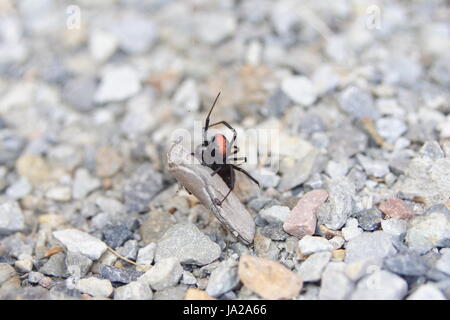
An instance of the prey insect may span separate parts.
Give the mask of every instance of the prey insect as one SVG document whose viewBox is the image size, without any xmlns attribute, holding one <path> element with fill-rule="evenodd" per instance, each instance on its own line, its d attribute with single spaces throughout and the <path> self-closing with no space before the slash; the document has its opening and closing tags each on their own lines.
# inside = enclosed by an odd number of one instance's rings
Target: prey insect
<svg viewBox="0 0 450 320">
<path fill-rule="evenodd" d="M 205 120 L 205 123 L 203 129 L 203 142 L 201 146 L 201 164 L 210 168 L 214 171 L 210 174 L 213 175 L 218 174 L 229 188 L 228 192 L 222 200 L 215 198 L 215 203 L 220 206 L 225 200 L 234 188 L 235 184 L 235 170 L 243 173 L 255 183 L 259 186 L 259 182 L 246 171 L 233 163 L 236 161 L 243 161 L 242 163 L 247 162 L 247 157 L 238 157 L 236 156 L 240 149 L 235 144 L 237 136 L 236 130 L 229 124 L 225 120 L 210 124 L 210 117 L 220 95 L 219 91 Z M 208 141 L 208 129 L 214 126 L 220 125 L 221 123 L 233 132 L 233 136 L 230 142 L 224 135 L 219 133 L 216 134 Z"/>
</svg>

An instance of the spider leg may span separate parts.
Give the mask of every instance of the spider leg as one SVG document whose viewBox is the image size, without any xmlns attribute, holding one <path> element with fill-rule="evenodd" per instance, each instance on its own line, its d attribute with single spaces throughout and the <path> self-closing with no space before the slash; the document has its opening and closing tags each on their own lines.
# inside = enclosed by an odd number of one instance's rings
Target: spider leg
<svg viewBox="0 0 450 320">
<path fill-rule="evenodd" d="M 234 151 L 230 153 L 232 154 L 230 155 L 234 155 L 238 153 L 239 152 L 239 148 L 234 145 L 233 147 Z"/>
<path fill-rule="evenodd" d="M 233 165 L 234 164 L 240 165 L 247 162 L 247 157 L 235 157 L 237 156 L 232 157 L 231 155 L 226 159 L 226 163 L 231 163 L 231 161 L 233 161 Z M 236 161 L 244 161 L 241 163 L 236 163 Z"/>
<path fill-rule="evenodd" d="M 243 160 L 245 164 L 246 161 L 247 163 L 247 157 L 235 157 L 233 158 L 227 158 L 234 161 L 236 161 Z"/>
<path fill-rule="evenodd" d="M 207 133 L 209 127 L 210 127 L 209 125 L 211 113 L 220 95 L 220 92 L 219 92 L 215 99 L 211 108 L 205 120 L 205 125 L 203 128 L 203 141 L 202 146 L 204 147 L 208 146 Z M 203 148 L 201 156 L 202 158 L 202 162 L 204 162 L 204 150 Z"/>
<path fill-rule="evenodd" d="M 214 108 L 220 95 L 220 92 L 219 92 L 215 99 L 209 112 L 205 120 L 205 125 L 203 128 L 203 146 L 207 146 L 208 142 L 207 137 L 207 132 L 210 126 L 209 124 L 210 122 L 210 118 L 212 111 Z"/>
<path fill-rule="evenodd" d="M 214 170 L 211 174 L 211 176 L 213 176 L 219 172 L 222 168 L 223 167 L 218 167 L 218 168 Z"/>
<path fill-rule="evenodd" d="M 220 206 L 225 200 L 234 188 L 235 182 L 235 177 L 233 173 L 233 167 L 231 166 L 229 166 L 230 174 L 231 183 L 231 187 L 230 187 L 228 192 L 222 200 L 220 201 L 216 199 L 216 204 Z"/>
<path fill-rule="evenodd" d="M 259 182 L 254 178 L 245 170 L 244 169 L 232 164 L 231 163 L 231 167 L 238 171 L 239 171 L 245 174 L 246 175 L 254 182 L 259 186 L 260 186 Z"/>
</svg>

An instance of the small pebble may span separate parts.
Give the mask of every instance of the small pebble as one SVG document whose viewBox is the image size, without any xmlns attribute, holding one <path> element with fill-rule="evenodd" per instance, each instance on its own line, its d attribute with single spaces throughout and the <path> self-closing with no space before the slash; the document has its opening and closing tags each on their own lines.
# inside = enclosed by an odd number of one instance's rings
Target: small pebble
<svg viewBox="0 0 450 320">
<path fill-rule="evenodd" d="M 137 264 L 146 265 L 151 265 L 153 262 L 156 250 L 156 245 L 155 243 L 151 243 L 149 244 L 143 248 L 139 249 L 136 262 Z"/>
<path fill-rule="evenodd" d="M 114 290 L 114 300 L 151 300 L 153 296 L 153 293 L 149 286 L 145 284 L 138 281 L 133 281 Z"/>
<path fill-rule="evenodd" d="M 276 206 L 278 205 L 268 208 L 264 209 L 259 212 L 259 215 L 270 224 L 279 224 L 284 222 L 287 218 L 290 213 L 290 209 L 288 207 L 284 206 Z"/>
<path fill-rule="evenodd" d="M 152 289 L 157 290 L 163 290 L 163 289 L 175 286 L 179 281 L 182 275 L 183 269 L 180 264 L 176 258 L 166 258 L 158 261 L 153 268 L 148 271 L 138 279 L 139 282 L 144 283 L 151 286 Z"/>
<path fill-rule="evenodd" d="M 379 209 L 386 215 L 392 218 L 403 219 L 407 220 L 411 218 L 415 215 L 414 211 L 403 201 L 401 199 L 395 198 L 391 198 L 380 204 Z"/>
<path fill-rule="evenodd" d="M 210 263 L 219 258 L 221 251 L 219 245 L 212 241 L 205 235 L 193 224 L 176 224 L 168 230 L 157 244 L 155 259 L 156 263 L 165 258 L 174 257 L 178 259 L 181 263 L 186 264 L 205 265 Z"/>
<path fill-rule="evenodd" d="M 76 285 L 76 289 L 77 289 L 83 293 L 85 293 L 94 297 L 109 298 L 113 292 L 113 287 L 110 281 L 105 279 L 101 279 L 94 277 L 90 277 L 86 278 L 80 279 Z"/>
<path fill-rule="evenodd" d="M 407 298 L 407 300 L 447 300 L 443 293 L 434 285 L 430 283 L 420 285 L 417 289 L 412 292 Z"/>
<path fill-rule="evenodd" d="M 331 243 L 326 239 L 322 237 L 318 236 L 314 236 L 306 235 L 299 241 L 298 245 L 301 252 L 305 255 L 310 255 L 310 254 L 322 251 L 332 251 L 333 247 Z"/>
<path fill-rule="evenodd" d="M 281 87 L 284 93 L 291 98 L 294 102 L 299 104 L 303 106 L 309 106 L 314 103 L 317 98 L 317 94 L 314 86 L 312 82 L 307 78 L 303 76 L 294 76 L 289 78 L 284 79 L 281 84 Z"/>
<path fill-rule="evenodd" d="M 67 249 L 69 251 L 82 254 L 88 257 L 93 260 L 98 260 L 102 254 L 106 251 L 107 247 L 105 243 L 98 239 L 92 236 L 87 233 L 74 229 L 67 229 L 65 230 L 57 231 L 53 232 L 53 236 L 64 245 Z"/>
<path fill-rule="evenodd" d="M 318 252 L 311 255 L 302 263 L 298 269 L 298 272 L 301 278 L 305 282 L 309 282 L 320 281 L 321 277 L 323 271 L 330 260 L 332 255 L 330 252 Z"/>
<path fill-rule="evenodd" d="M 313 235 L 315 231 L 316 225 L 316 211 L 320 205 L 322 205 L 326 200 L 329 194 L 324 190 L 314 190 L 307 193 L 300 199 L 296 205 L 292 210 L 285 221 L 283 225 L 283 229 L 288 233 L 294 235 L 300 239 L 306 235 Z"/>
<path fill-rule="evenodd" d="M 384 270 L 379 270 L 359 281 L 354 292 L 352 293 L 351 298 L 353 300 L 399 300 L 404 298 L 407 292 L 408 288 L 407 282 L 402 278 Z"/>
<path fill-rule="evenodd" d="M 240 279 L 244 285 L 246 287 L 259 295 L 264 299 L 269 299 L 273 300 L 278 299 L 290 299 L 299 295 L 303 285 L 301 278 L 297 275 L 279 263 L 271 260 L 250 256 L 241 256 L 238 270 Z"/>
</svg>

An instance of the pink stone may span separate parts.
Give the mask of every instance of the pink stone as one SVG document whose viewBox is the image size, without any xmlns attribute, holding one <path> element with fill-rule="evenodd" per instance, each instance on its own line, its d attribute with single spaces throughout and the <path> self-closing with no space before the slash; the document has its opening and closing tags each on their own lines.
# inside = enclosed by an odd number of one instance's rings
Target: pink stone
<svg viewBox="0 0 450 320">
<path fill-rule="evenodd" d="M 409 219 L 415 215 L 415 214 L 411 207 L 406 204 L 405 202 L 400 199 L 393 197 L 395 198 L 391 198 L 380 204 L 379 209 L 385 214 L 392 218 L 404 219 L 405 220 Z"/>
<path fill-rule="evenodd" d="M 321 189 L 313 190 L 305 194 L 291 211 L 283 225 L 283 229 L 288 233 L 301 239 L 304 235 L 313 235 L 316 227 L 316 210 L 328 199 L 328 191 Z"/>
</svg>

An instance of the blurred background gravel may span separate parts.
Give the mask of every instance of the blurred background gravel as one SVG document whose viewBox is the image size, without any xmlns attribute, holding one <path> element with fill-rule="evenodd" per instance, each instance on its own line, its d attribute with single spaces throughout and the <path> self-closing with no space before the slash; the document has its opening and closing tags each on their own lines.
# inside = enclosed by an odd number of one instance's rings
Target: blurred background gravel
<svg viewBox="0 0 450 320">
<path fill-rule="evenodd" d="M 103 1 L 0 0 L 0 298 L 5 299 L 78 299 L 101 298 L 128 299 L 263 299 L 448 299 L 450 295 L 450 19 L 449 1 L 303 1 L 285 0 L 209 1 L 203 0 Z M 201 204 L 179 187 L 164 165 L 174 129 L 194 130 L 194 121 L 202 121 L 219 90 L 222 94 L 212 118 L 227 121 L 238 129 L 273 128 L 280 131 L 280 165 L 277 171 L 263 163 L 245 167 L 262 182 L 261 190 L 239 175 L 235 192 L 255 218 L 257 229 L 254 245 L 247 247 L 237 242 Z M 311 206 L 298 201 L 315 188 L 328 197 Z M 304 234 L 289 231 L 288 218 L 310 230 Z M 114 249 L 124 260 L 106 248 Z"/>
</svg>

